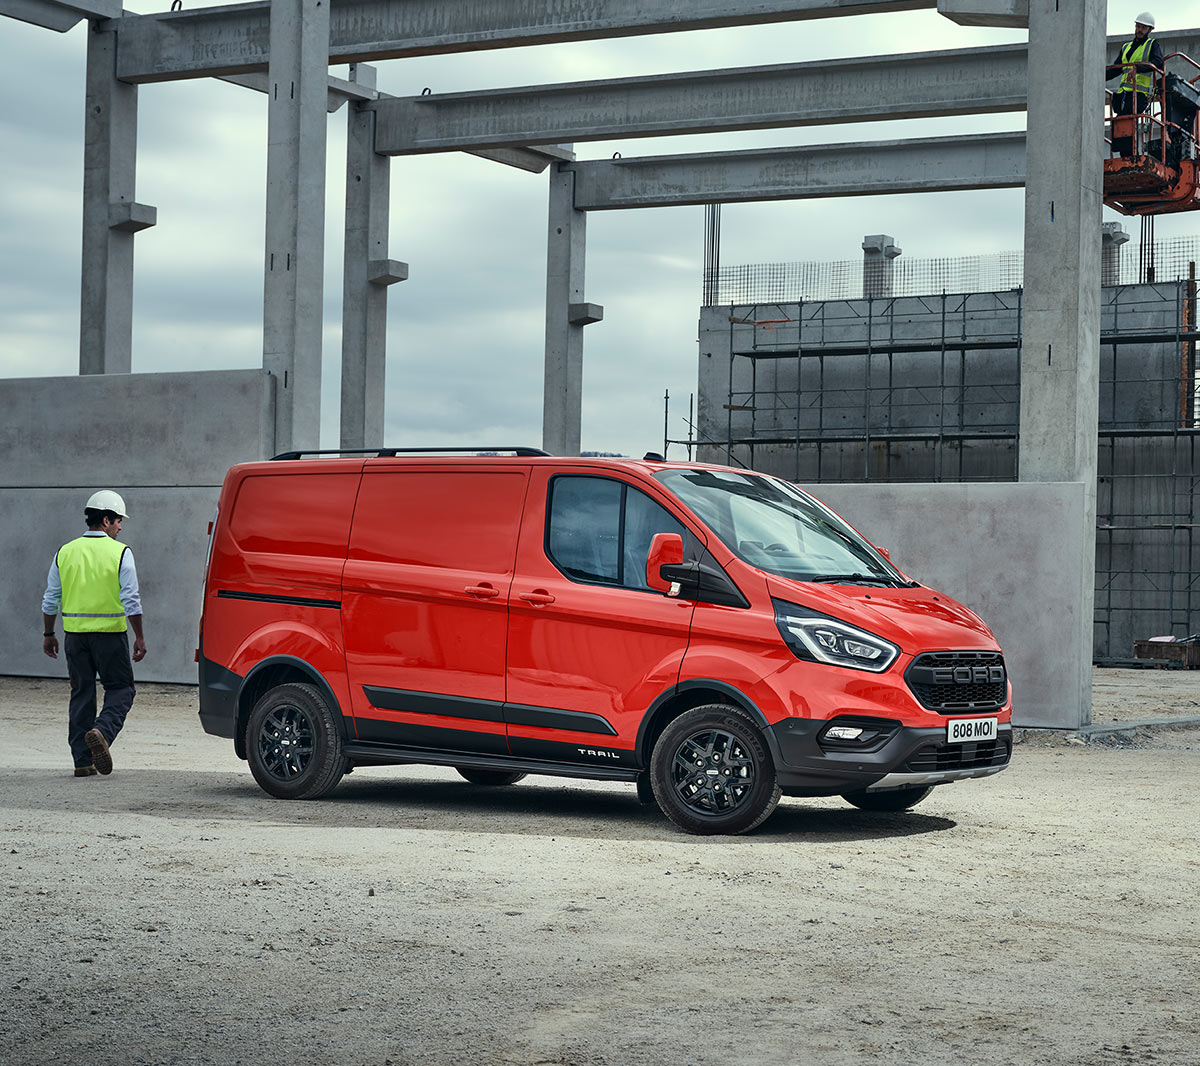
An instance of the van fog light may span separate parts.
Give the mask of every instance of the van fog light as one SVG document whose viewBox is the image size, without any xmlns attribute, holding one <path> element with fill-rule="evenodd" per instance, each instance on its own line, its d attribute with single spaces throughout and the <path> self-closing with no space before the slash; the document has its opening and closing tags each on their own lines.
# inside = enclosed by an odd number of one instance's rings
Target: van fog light
<svg viewBox="0 0 1200 1066">
<path fill-rule="evenodd" d="M 826 738 L 833 740 L 847 742 L 852 742 L 859 739 L 865 731 L 861 728 L 846 726 L 833 726 L 827 730 L 825 734 Z"/>
</svg>

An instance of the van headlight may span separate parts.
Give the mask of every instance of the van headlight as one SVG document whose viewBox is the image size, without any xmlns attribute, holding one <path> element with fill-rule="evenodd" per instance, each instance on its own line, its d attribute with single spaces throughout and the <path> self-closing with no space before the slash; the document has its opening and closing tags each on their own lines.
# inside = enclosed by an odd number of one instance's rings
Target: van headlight
<svg viewBox="0 0 1200 1066">
<path fill-rule="evenodd" d="M 798 658 L 878 673 L 888 670 L 901 651 L 897 646 L 875 635 L 841 621 L 784 601 L 775 601 L 777 626 L 784 641 Z"/>
</svg>

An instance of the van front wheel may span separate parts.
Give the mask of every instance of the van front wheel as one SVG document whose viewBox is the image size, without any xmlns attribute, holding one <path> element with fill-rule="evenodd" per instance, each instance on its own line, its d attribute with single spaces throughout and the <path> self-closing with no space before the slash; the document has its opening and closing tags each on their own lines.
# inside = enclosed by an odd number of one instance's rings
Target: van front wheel
<svg viewBox="0 0 1200 1066">
<path fill-rule="evenodd" d="M 311 684 L 289 683 L 271 689 L 260 698 L 251 713 L 247 729 L 247 757 L 254 778 L 267 794 L 286 799 L 315 799 L 329 792 L 343 776 L 348 764 L 342 750 L 342 738 L 332 711 L 321 691 Z"/>
<path fill-rule="evenodd" d="M 772 813 L 782 795 L 772 760 L 760 730 L 745 712 L 731 705 L 711 704 L 691 709 L 670 723 L 656 742 L 651 758 L 651 784 L 656 802 L 665 815 L 680 828 L 695 834 L 740 834 L 756 828 Z"/>
</svg>

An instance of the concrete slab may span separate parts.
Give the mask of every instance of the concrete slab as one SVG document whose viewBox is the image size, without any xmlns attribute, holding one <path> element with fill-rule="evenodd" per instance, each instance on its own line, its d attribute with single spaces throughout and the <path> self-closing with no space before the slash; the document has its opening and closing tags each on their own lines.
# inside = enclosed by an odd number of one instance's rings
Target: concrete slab
<svg viewBox="0 0 1200 1066">
<path fill-rule="evenodd" d="M 1076 729 L 1091 723 L 1091 686 L 1081 684 L 1076 663 L 1091 663 L 1091 647 L 1080 645 L 1084 593 L 1078 568 L 1063 565 L 1066 551 L 1086 535 L 1084 486 L 1070 483 L 943 483 L 939 484 L 823 484 L 805 487 L 839 513 L 877 545 L 888 549 L 896 564 L 913 578 L 961 601 L 987 621 L 1003 648 L 1014 690 L 1014 721 L 1016 725 Z"/>
<path fill-rule="evenodd" d="M 208 528 L 226 468 L 233 463 L 267 457 L 273 426 L 271 377 L 258 370 L 135 375 L 101 375 L 0 381 L 0 401 L 9 415 L 0 426 L 0 532 L 8 548 L 8 578 L 0 587 L 0 673 L 36 677 L 66 677 L 65 659 L 50 660 L 41 653 L 40 602 L 50 564 L 57 547 L 84 532 L 83 507 L 92 490 L 113 487 L 123 495 L 131 515 L 120 540 L 132 548 L 139 573 L 149 654 L 134 670 L 138 681 L 196 682 L 194 659 Z"/>
</svg>

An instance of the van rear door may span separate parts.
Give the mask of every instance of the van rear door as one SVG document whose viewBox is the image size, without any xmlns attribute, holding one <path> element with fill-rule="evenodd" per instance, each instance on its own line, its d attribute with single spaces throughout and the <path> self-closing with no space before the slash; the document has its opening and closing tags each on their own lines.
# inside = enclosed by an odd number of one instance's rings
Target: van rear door
<svg viewBox="0 0 1200 1066">
<path fill-rule="evenodd" d="M 518 532 L 528 477 L 527 468 L 493 459 L 485 464 L 368 464 L 358 496 L 344 576 L 343 611 L 347 665 L 359 740 L 507 755 L 503 712 L 508 604 Z"/>
</svg>

